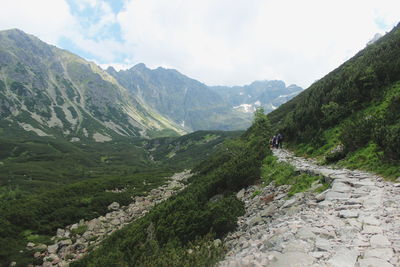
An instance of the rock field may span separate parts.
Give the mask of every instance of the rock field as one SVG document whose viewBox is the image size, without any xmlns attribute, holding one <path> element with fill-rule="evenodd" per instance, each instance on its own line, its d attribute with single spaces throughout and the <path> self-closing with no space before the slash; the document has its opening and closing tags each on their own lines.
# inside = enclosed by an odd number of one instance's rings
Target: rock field
<svg viewBox="0 0 400 267">
<path fill-rule="evenodd" d="M 238 219 L 238 231 L 229 234 L 224 241 L 229 250 L 224 260 L 220 262 L 219 267 L 251 266 L 292 267 L 296 266 L 365 267 L 379 267 L 400 266 L 400 185 L 384 181 L 380 176 L 360 171 L 354 171 L 323 166 L 319 166 L 313 161 L 295 157 L 288 150 L 274 150 L 274 154 L 282 161 L 290 163 L 298 170 L 321 175 L 332 181 L 331 188 L 317 195 L 311 192 L 299 193 L 287 199 L 288 185 L 276 187 L 272 184 L 263 188 L 259 186 L 251 186 L 238 192 L 237 196 L 245 202 L 246 214 Z M 254 197 L 253 192 L 260 189 L 262 193 Z"/>
</svg>

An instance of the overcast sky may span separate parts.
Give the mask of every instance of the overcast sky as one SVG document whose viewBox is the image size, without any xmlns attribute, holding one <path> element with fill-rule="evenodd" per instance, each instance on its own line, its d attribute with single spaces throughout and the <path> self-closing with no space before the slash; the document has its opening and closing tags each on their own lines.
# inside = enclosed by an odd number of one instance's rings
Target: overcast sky
<svg viewBox="0 0 400 267">
<path fill-rule="evenodd" d="M 265 80 L 280 79 L 289 84 L 295 83 L 306 88 L 314 81 L 322 77 L 348 59 L 365 46 L 375 33 L 384 33 L 391 30 L 400 20 L 400 0 L 199 0 L 17 0 L 7 1 L 3 0 L 0 11 L 0 30 L 17 28 L 34 35 L 47 42 L 75 53 L 104 67 L 111 65 L 118 69 L 126 69 L 138 63 L 144 63 L 151 68 L 161 67 L 172 68 L 209 85 L 241 85 L 250 83 L 255 80 Z"/>
</svg>

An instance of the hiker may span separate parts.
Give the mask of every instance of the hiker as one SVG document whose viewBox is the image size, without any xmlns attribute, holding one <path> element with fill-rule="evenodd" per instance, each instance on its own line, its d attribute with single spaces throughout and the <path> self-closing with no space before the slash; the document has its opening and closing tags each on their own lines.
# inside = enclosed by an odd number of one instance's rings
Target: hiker
<svg viewBox="0 0 400 267">
<path fill-rule="evenodd" d="M 269 141 L 270 149 L 274 148 L 274 137 L 271 137 Z"/>
<path fill-rule="evenodd" d="M 277 137 L 275 134 L 272 138 L 272 148 L 277 148 Z"/>
<path fill-rule="evenodd" d="M 280 132 L 277 136 L 277 148 L 282 148 L 283 138 L 283 136 Z"/>
</svg>

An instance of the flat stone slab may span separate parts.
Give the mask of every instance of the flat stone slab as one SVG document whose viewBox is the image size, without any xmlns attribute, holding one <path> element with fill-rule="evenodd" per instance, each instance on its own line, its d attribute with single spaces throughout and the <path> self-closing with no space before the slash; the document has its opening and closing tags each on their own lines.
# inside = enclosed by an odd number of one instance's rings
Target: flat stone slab
<svg viewBox="0 0 400 267">
<path fill-rule="evenodd" d="M 359 216 L 359 212 L 354 210 L 340 210 L 338 216 L 341 218 L 357 218 Z"/>
<path fill-rule="evenodd" d="M 280 255 L 276 255 L 271 261 L 268 267 L 284 267 L 282 266 L 299 267 L 310 266 L 314 263 L 315 259 L 311 256 L 305 253 L 299 252 L 287 252 L 289 253 L 284 253 Z"/>
<path fill-rule="evenodd" d="M 377 226 L 381 225 L 381 221 L 373 217 L 363 217 L 362 219 L 361 217 L 361 222 L 365 224 Z"/>
<path fill-rule="evenodd" d="M 371 187 L 376 185 L 375 184 L 373 181 L 365 179 L 366 180 L 355 181 L 351 183 L 355 188 L 364 187 L 362 186 L 367 186 Z"/>
<path fill-rule="evenodd" d="M 362 233 L 367 234 L 382 234 L 383 232 L 383 231 L 380 227 L 371 225 L 364 225 L 363 228 Z"/>
<path fill-rule="evenodd" d="M 312 231 L 312 229 L 310 228 L 305 227 L 298 230 L 297 235 L 298 238 L 304 240 L 315 240 L 316 236 Z"/>
<path fill-rule="evenodd" d="M 389 247 L 391 246 L 391 242 L 389 241 L 387 237 L 381 234 L 376 234 L 378 235 L 373 235 L 370 239 L 370 243 L 372 248 L 380 248 Z"/>
<path fill-rule="evenodd" d="M 329 266 L 334 267 L 354 267 L 357 260 L 357 258 L 359 254 L 357 251 L 348 249 L 346 248 L 340 248 L 332 258 L 328 260 L 328 262 Z"/>
<path fill-rule="evenodd" d="M 368 250 L 364 252 L 364 258 L 377 258 L 388 261 L 393 257 L 394 253 L 392 248 L 371 248 L 373 249 L 368 249 Z"/>
<path fill-rule="evenodd" d="M 352 191 L 352 188 L 348 185 L 344 183 L 340 182 L 334 182 L 332 186 L 332 191 L 344 193 L 347 193 Z"/>
<path fill-rule="evenodd" d="M 328 191 L 325 197 L 325 200 L 347 200 L 351 198 L 351 194 L 349 193 L 344 193 L 332 191 Z"/>
<path fill-rule="evenodd" d="M 375 258 L 370 258 L 366 259 L 360 259 L 359 262 L 359 266 L 362 267 L 393 267 L 393 265 L 386 261 L 381 259 Z"/>
<path fill-rule="evenodd" d="M 315 246 L 319 251 L 330 251 L 332 248 L 332 246 L 328 240 L 326 239 L 321 238 L 317 237 L 316 239 Z"/>
</svg>

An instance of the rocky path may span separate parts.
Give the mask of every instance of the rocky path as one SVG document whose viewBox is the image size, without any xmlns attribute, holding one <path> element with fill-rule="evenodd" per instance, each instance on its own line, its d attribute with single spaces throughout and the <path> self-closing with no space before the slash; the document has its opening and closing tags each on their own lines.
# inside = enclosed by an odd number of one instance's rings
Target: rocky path
<svg viewBox="0 0 400 267">
<path fill-rule="evenodd" d="M 118 203 L 114 202 L 107 208 L 111 211 L 105 215 L 88 221 L 82 220 L 78 223 L 69 226 L 64 229 L 57 229 L 57 235 L 52 238 L 55 244 L 47 246 L 43 244 L 38 244 L 28 243 L 27 249 L 33 249 L 37 250 L 34 257 L 43 259 L 43 264 L 40 266 L 68 266 L 70 262 L 79 259 L 91 250 L 96 248 L 104 238 L 135 220 L 141 217 L 157 204 L 165 200 L 185 187 L 184 181 L 191 176 L 190 171 L 185 171 L 181 173 L 177 173 L 172 176 L 167 184 L 155 189 L 151 190 L 149 195 L 145 197 L 135 197 L 132 203 L 127 206 L 120 207 Z M 114 190 L 115 194 L 121 191 Z"/>
<path fill-rule="evenodd" d="M 246 214 L 239 218 L 237 231 L 228 235 L 225 241 L 229 249 L 225 259 L 218 265 L 222 267 L 247 266 L 280 266 L 291 267 L 295 266 L 366 267 L 373 267 L 400 266 L 400 185 L 384 181 L 381 177 L 365 172 L 319 166 L 313 161 L 295 157 L 286 150 L 275 150 L 274 154 L 282 161 L 290 163 L 297 169 L 322 175 L 327 178 L 332 180 L 331 188 L 318 195 L 311 193 L 299 193 L 289 199 L 287 198 L 288 186 L 282 186 L 276 187 L 272 184 L 264 188 L 252 186 L 239 192 L 237 196 L 244 201 L 246 206 Z M 254 197 L 255 190 L 262 190 L 261 194 Z"/>
</svg>

